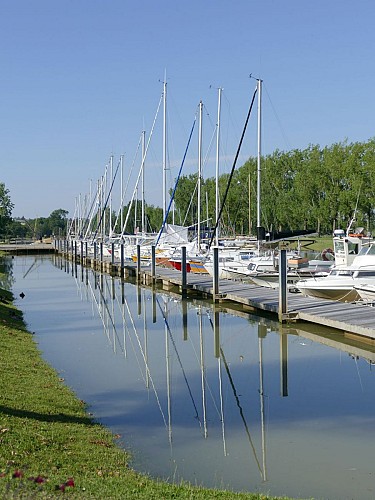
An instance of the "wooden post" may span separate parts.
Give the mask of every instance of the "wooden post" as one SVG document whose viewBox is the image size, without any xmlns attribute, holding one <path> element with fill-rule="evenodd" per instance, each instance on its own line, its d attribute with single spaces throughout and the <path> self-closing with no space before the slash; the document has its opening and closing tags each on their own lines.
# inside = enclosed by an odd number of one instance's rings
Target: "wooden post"
<svg viewBox="0 0 375 500">
<path fill-rule="evenodd" d="M 217 298 L 218 293 L 219 295 L 219 248 L 214 246 L 213 251 L 213 260 L 214 258 L 213 267 L 213 296 L 214 302 Z"/>
<path fill-rule="evenodd" d="M 140 279 L 141 269 L 141 257 L 140 244 L 137 244 L 136 248 L 137 254 L 137 277 L 138 281 Z"/>
<path fill-rule="evenodd" d="M 100 263 L 102 266 L 104 257 L 103 252 L 103 242 L 100 242 Z"/>
<path fill-rule="evenodd" d="M 151 248 L 151 276 L 154 281 L 156 274 L 156 249 L 155 245 L 152 245 Z"/>
<path fill-rule="evenodd" d="M 280 322 L 284 322 L 286 318 L 287 312 L 287 263 L 286 254 L 287 250 L 284 248 L 280 248 L 279 253 L 279 309 L 278 316 Z"/>
<path fill-rule="evenodd" d="M 120 250 L 120 259 L 121 273 L 121 277 L 123 277 L 124 273 L 124 245 L 125 244 L 121 243 Z"/>
<path fill-rule="evenodd" d="M 95 240 L 93 243 L 94 259 L 94 266 L 96 266 L 97 254 L 97 244 Z"/>
<path fill-rule="evenodd" d="M 114 266 L 114 252 L 115 246 L 113 241 L 111 244 L 111 265 Z"/>
<path fill-rule="evenodd" d="M 182 246 L 181 249 L 182 254 L 181 257 L 181 261 L 182 281 L 182 297 L 184 298 L 186 297 L 187 277 L 187 271 L 186 252 L 186 246 Z"/>
</svg>

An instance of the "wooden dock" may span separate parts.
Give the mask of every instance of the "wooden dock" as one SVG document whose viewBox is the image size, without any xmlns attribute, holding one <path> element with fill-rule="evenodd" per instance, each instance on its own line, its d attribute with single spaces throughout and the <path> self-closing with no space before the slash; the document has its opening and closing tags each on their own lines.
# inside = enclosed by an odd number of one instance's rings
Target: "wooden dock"
<svg viewBox="0 0 375 500">
<path fill-rule="evenodd" d="M 18 244 L 13 248 L 8 244 L 6 251 L 17 254 L 24 253 L 32 253 L 55 252 L 70 260 L 74 260 L 79 263 L 97 270 L 122 277 L 133 277 L 141 283 L 148 285 L 158 284 L 165 290 L 172 290 L 184 296 L 193 296 L 218 302 L 225 303 L 228 308 L 240 309 L 246 312 L 271 314 L 279 317 L 279 291 L 274 289 L 259 286 L 239 281 L 220 279 L 218 293 L 214 295 L 214 287 L 213 278 L 206 274 L 187 273 L 185 286 L 182 272 L 173 269 L 156 266 L 154 277 L 150 266 L 138 268 L 136 264 L 124 264 L 123 269 L 119 262 L 114 262 L 107 257 L 102 260 L 85 257 L 81 258 L 77 253 L 64 252 L 50 244 L 36 243 L 21 248 Z M 282 321 L 290 323 L 300 321 L 332 328 L 343 332 L 347 335 L 359 336 L 369 342 L 375 342 L 375 307 L 356 303 L 346 303 L 311 297 L 305 297 L 301 294 L 288 292 L 287 297 L 287 313 L 283 315 Z M 5 247 L 1 245 L 0 250 Z"/>
<path fill-rule="evenodd" d="M 15 255 L 40 254 L 45 253 L 55 253 L 55 247 L 50 243 L 45 243 L 37 241 L 32 243 L 22 243 L 4 244 L 0 244 L 0 252 L 9 253 Z"/>
<path fill-rule="evenodd" d="M 375 340 L 375 307 L 368 306 L 357 303 L 347 303 L 311 297 L 306 297 L 299 293 L 289 293 L 287 298 L 288 310 L 285 320 L 288 322 L 303 321 L 340 330 L 350 335 L 355 335 Z M 220 279 L 219 284 L 219 302 L 225 302 L 230 308 L 230 304 L 240 306 L 245 310 L 253 312 L 261 311 L 277 315 L 279 311 L 279 294 L 278 290 L 232 280 Z M 187 295 L 193 293 L 204 298 L 213 300 L 213 278 L 207 275 L 189 273 L 186 288 Z M 182 294 L 182 273 L 173 269 L 161 268 L 157 267 L 155 281 L 161 283 L 164 289 L 178 288 Z M 150 283 L 152 278 L 150 269 L 142 268 L 140 279 L 146 283 Z"/>
</svg>

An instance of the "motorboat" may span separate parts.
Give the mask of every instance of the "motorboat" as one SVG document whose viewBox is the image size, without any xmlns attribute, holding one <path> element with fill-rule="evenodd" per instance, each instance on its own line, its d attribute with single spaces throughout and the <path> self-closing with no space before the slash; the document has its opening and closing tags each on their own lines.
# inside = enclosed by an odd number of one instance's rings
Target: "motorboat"
<svg viewBox="0 0 375 500">
<path fill-rule="evenodd" d="M 220 279 L 229 279 L 233 278 L 230 271 L 234 270 L 241 271 L 246 269 L 253 258 L 257 257 L 259 254 L 257 250 L 253 247 L 246 248 L 245 246 L 241 248 L 235 247 L 219 247 L 218 257 L 219 275 Z M 214 271 L 214 263 L 213 254 L 211 251 L 206 257 L 204 261 L 204 266 L 207 272 L 213 277 Z"/>
<path fill-rule="evenodd" d="M 251 257 L 246 266 L 238 266 L 236 263 L 228 262 L 223 266 L 228 278 L 235 279 L 240 279 L 243 281 L 249 281 L 261 286 L 277 288 L 279 284 L 279 260 L 277 252 L 271 254 Z M 322 276 L 327 274 L 328 270 L 332 265 L 332 261 L 327 261 L 315 259 L 310 261 L 305 257 L 301 256 L 298 252 L 290 251 L 287 254 L 287 285 L 293 285 L 299 280 L 304 277 L 311 277 L 318 273 Z"/>
<path fill-rule="evenodd" d="M 317 277 L 300 280 L 296 283 L 296 288 L 304 295 L 348 302 L 352 302 L 361 299 L 359 292 L 358 286 L 365 285 L 375 285 L 375 241 L 369 241 L 354 242 L 347 237 L 334 240 L 335 252 L 335 260 L 340 262 L 341 257 L 343 261 L 347 257 L 349 264 L 335 264 L 326 277 Z M 350 253 L 350 247 L 354 244 L 360 247 L 359 253 Z M 359 239 L 358 235 L 352 238 Z"/>
</svg>

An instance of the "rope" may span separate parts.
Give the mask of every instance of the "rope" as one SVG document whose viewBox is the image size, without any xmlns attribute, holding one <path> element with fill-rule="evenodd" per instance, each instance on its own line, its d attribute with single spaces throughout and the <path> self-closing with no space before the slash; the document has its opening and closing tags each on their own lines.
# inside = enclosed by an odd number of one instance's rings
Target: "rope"
<svg viewBox="0 0 375 500">
<path fill-rule="evenodd" d="M 217 229 L 222 213 L 229 190 L 231 182 L 239 155 L 244 137 L 253 106 L 257 91 L 257 87 L 254 92 L 244 126 L 240 140 L 234 160 L 230 174 L 226 190 L 224 194 L 222 203 L 210 241 L 208 247 L 208 251 L 211 247 L 216 234 Z"/>
</svg>

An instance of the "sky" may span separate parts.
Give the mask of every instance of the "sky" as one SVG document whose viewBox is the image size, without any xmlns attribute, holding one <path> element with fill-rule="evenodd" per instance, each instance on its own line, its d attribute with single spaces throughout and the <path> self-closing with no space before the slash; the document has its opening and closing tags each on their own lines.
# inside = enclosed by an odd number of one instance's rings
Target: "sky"
<svg viewBox="0 0 375 500">
<path fill-rule="evenodd" d="M 323 146 L 345 141 L 367 141 L 374 136 L 375 98 L 375 33 L 373 29 L 375 6 L 373 0 L 314 0 L 188 0 L 0 0 L 0 180 L 10 192 L 14 217 L 47 217 L 56 209 L 66 209 L 71 217 L 96 188 L 112 156 L 114 173 L 122 154 L 124 159 L 123 184 L 124 202 L 130 201 L 142 161 L 138 143 L 144 129 L 148 146 L 145 164 L 145 197 L 147 203 L 162 207 L 162 145 L 163 111 L 157 112 L 165 78 L 167 83 L 167 184 L 172 188 L 182 161 L 199 103 L 203 102 L 202 125 L 203 177 L 215 177 L 216 131 L 218 100 L 218 88 L 222 88 L 220 131 L 220 173 L 230 172 L 257 79 L 262 79 L 262 154 L 305 148 L 312 144 Z M 253 110 L 237 166 L 257 154 L 257 116 Z M 188 175 L 197 172 L 199 128 L 196 124 L 182 173 Z M 113 185 L 114 201 L 120 206 L 121 183 L 118 174 Z"/>
</svg>

